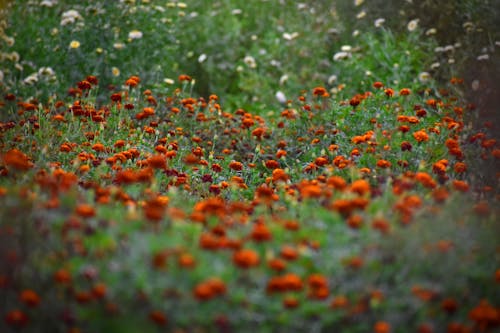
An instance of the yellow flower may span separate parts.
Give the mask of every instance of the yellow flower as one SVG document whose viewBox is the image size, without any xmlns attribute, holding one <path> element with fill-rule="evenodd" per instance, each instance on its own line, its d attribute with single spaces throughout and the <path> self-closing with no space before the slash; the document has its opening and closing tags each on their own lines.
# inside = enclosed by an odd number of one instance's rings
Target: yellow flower
<svg viewBox="0 0 500 333">
<path fill-rule="evenodd" d="M 73 49 L 76 49 L 80 47 L 80 42 L 75 40 L 74 40 L 70 43 L 69 47 Z"/>
<path fill-rule="evenodd" d="M 120 75 L 120 71 L 117 67 L 113 67 L 112 70 L 112 75 L 115 76 L 115 77 Z"/>
</svg>

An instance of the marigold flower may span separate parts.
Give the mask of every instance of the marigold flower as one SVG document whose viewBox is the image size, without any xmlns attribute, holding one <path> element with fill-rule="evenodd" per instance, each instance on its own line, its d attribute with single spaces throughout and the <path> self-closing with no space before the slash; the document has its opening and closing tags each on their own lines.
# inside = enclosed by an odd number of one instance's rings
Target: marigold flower
<svg viewBox="0 0 500 333">
<path fill-rule="evenodd" d="M 19 150 L 17 149 L 12 149 L 1 155 L 0 154 L 1 159 L 5 166 L 14 170 L 26 171 L 33 167 L 33 163 L 29 161 L 29 157 Z"/>
<path fill-rule="evenodd" d="M 31 307 L 35 307 L 39 305 L 40 301 L 41 300 L 39 295 L 34 291 L 30 289 L 26 289 L 21 292 L 19 297 L 21 301 L 22 302 Z"/>
<path fill-rule="evenodd" d="M 283 169 L 277 168 L 273 170 L 272 175 L 272 181 L 275 183 L 279 181 L 283 181 L 284 182 L 288 181 L 289 177 Z"/>
<path fill-rule="evenodd" d="M 342 295 L 340 295 L 333 298 L 330 304 L 330 308 L 335 309 L 345 308 L 349 303 L 349 302 L 346 296 Z"/>
<path fill-rule="evenodd" d="M 241 162 L 235 161 L 231 161 L 229 164 L 229 168 L 236 171 L 241 171 L 243 168 L 243 164 Z"/>
<path fill-rule="evenodd" d="M 95 208 L 92 206 L 88 204 L 79 204 L 75 209 L 75 213 L 79 216 L 83 218 L 90 218 L 95 216 Z"/>
<path fill-rule="evenodd" d="M 295 308 L 299 306 L 299 302 L 297 298 L 293 296 L 286 296 L 283 300 L 283 306 L 286 308 L 290 309 Z"/>
<path fill-rule="evenodd" d="M 8 325 L 16 327 L 20 327 L 24 326 L 28 323 L 29 319 L 27 315 L 23 311 L 16 309 L 17 310 L 12 310 L 7 313 L 5 317 L 5 320 Z"/>
<path fill-rule="evenodd" d="M 370 192 L 370 185 L 367 181 L 363 179 L 360 179 L 355 181 L 351 184 L 350 189 L 351 191 L 356 193 L 362 196 Z"/>
<path fill-rule="evenodd" d="M 423 130 L 420 130 L 413 133 L 413 136 L 417 142 L 424 142 L 429 140 L 429 137 L 427 133 Z"/>
<path fill-rule="evenodd" d="M 391 325 L 388 323 L 384 321 L 379 321 L 375 323 L 374 328 L 374 333 L 390 333 L 391 331 Z"/>
<path fill-rule="evenodd" d="M 272 235 L 268 227 L 263 223 L 258 223 L 256 224 L 255 224 L 251 233 L 250 236 L 254 241 L 259 242 L 270 240 L 272 239 Z"/>
<path fill-rule="evenodd" d="M 297 259 L 299 254 L 296 248 L 293 247 L 288 245 L 286 245 L 281 248 L 280 255 L 283 259 L 290 261 Z"/>
<path fill-rule="evenodd" d="M 233 258 L 233 263 L 237 266 L 241 268 L 247 269 L 258 265 L 260 261 L 259 256 L 257 252 L 251 249 L 242 249 L 235 252 L 234 251 Z"/>
<path fill-rule="evenodd" d="M 163 312 L 156 310 L 154 310 L 149 313 L 149 319 L 159 326 L 165 326 L 168 322 L 168 320 L 166 316 Z"/>
</svg>

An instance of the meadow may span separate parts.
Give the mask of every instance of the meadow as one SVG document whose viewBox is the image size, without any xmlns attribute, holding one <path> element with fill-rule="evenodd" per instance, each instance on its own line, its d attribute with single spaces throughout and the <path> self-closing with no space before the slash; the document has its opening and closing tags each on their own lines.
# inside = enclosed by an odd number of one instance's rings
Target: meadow
<svg viewBox="0 0 500 333">
<path fill-rule="evenodd" d="M 498 73 L 500 33 L 493 28 L 498 9 L 485 0 L 410 3 L 370 1 L 187 1 L 125 0 L 115 1 L 33 0 L 2 3 L 0 33 L 0 331 L 5 332 L 413 332 L 497 332 L 500 326 L 500 254 L 498 214 L 498 124 L 490 99 L 499 91 L 491 79 Z M 431 18 L 441 5 L 449 13 L 444 23 Z"/>
</svg>

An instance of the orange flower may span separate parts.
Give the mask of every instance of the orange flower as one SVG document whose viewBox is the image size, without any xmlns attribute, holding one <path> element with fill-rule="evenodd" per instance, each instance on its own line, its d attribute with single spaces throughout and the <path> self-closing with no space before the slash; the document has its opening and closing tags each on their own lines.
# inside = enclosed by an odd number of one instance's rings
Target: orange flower
<svg viewBox="0 0 500 333">
<path fill-rule="evenodd" d="M 79 216 L 83 218 L 90 218 L 95 216 L 95 210 L 93 206 L 86 204 L 79 204 L 75 209 L 75 213 Z"/>
<path fill-rule="evenodd" d="M 340 295 L 333 298 L 330 304 L 330 308 L 335 309 L 345 308 L 348 304 L 349 302 L 346 296 L 342 295 Z"/>
<path fill-rule="evenodd" d="M 158 155 L 154 155 L 148 158 L 147 161 L 148 166 L 149 166 L 155 169 L 166 169 L 167 165 L 166 164 L 166 156 L 161 154 L 156 154 Z"/>
<path fill-rule="evenodd" d="M 234 252 L 232 260 L 235 265 L 241 268 L 247 269 L 258 265 L 260 261 L 259 256 L 257 252 L 251 249 L 242 249 L 235 252 Z"/>
<path fill-rule="evenodd" d="M 291 260 L 295 260 L 298 256 L 298 252 L 294 247 L 287 245 L 286 245 L 281 248 L 280 255 L 283 259 L 291 261 Z"/>
<path fill-rule="evenodd" d="M 33 163 L 29 161 L 29 157 L 22 152 L 17 149 L 11 149 L 4 154 L 0 156 L 2 160 L 6 167 L 11 168 L 14 170 L 26 171 L 33 167 Z"/>
<path fill-rule="evenodd" d="M 272 269 L 279 272 L 285 270 L 286 268 L 286 262 L 278 258 L 273 258 L 275 259 L 271 259 L 268 263 L 268 266 Z"/>
<path fill-rule="evenodd" d="M 166 316 L 163 312 L 156 310 L 154 310 L 149 313 L 149 319 L 159 326 L 165 326 L 168 322 L 168 320 Z"/>
<path fill-rule="evenodd" d="M 273 170 L 272 175 L 272 179 L 274 183 L 281 181 L 286 182 L 289 178 L 289 177 L 285 172 L 283 169 L 277 168 Z"/>
<path fill-rule="evenodd" d="M 429 140 L 429 137 L 427 133 L 423 130 L 420 130 L 413 133 L 413 136 L 417 142 L 424 142 Z"/>
<path fill-rule="evenodd" d="M 469 312 L 469 318 L 475 322 L 476 326 L 480 332 L 487 332 L 488 328 L 498 327 L 500 324 L 500 310 L 491 305 L 486 299 L 481 300 L 479 305 L 478 305 Z"/>
<path fill-rule="evenodd" d="M 251 233 L 250 236 L 254 241 L 259 242 L 270 240 L 272 239 L 272 235 L 268 227 L 263 223 L 258 223 L 256 224 L 255 224 Z"/>
<path fill-rule="evenodd" d="M 385 160 L 381 160 L 383 159 L 377 161 L 377 167 L 384 168 L 382 169 L 388 168 L 392 165 L 391 164 L 389 161 Z"/>
<path fill-rule="evenodd" d="M 410 89 L 406 88 L 402 88 L 399 92 L 400 95 L 402 96 L 406 96 L 410 94 L 411 93 Z"/>
<path fill-rule="evenodd" d="M 35 291 L 28 289 L 24 289 L 20 294 L 20 301 L 31 307 L 35 307 L 39 305 L 40 301 L 40 297 Z"/>
<path fill-rule="evenodd" d="M 286 308 L 290 309 L 298 307 L 299 303 L 299 302 L 296 297 L 292 296 L 286 296 L 283 300 L 283 306 Z"/>
<path fill-rule="evenodd" d="M 390 333 L 391 331 L 391 325 L 388 323 L 384 321 L 379 321 L 375 323 L 374 328 L 374 333 Z"/>
<path fill-rule="evenodd" d="M 28 323 L 29 319 L 27 315 L 22 311 L 17 309 L 8 312 L 5 317 L 5 320 L 8 325 L 16 327 L 20 327 L 24 326 Z"/>
<path fill-rule="evenodd" d="M 313 95 L 315 96 L 328 97 L 329 95 L 327 91 L 324 87 L 315 87 L 313 90 Z"/>
<path fill-rule="evenodd" d="M 350 188 L 352 192 L 354 192 L 360 195 L 364 195 L 370 192 L 370 185 L 367 181 L 363 179 L 358 179 L 360 180 L 357 180 L 352 183 Z"/>
<path fill-rule="evenodd" d="M 241 171 L 243 168 L 243 164 L 241 162 L 235 161 L 231 161 L 229 164 L 229 168 L 236 171 Z"/>
<path fill-rule="evenodd" d="M 428 174 L 424 172 L 417 172 L 415 176 L 415 179 L 423 185 L 424 187 L 432 189 L 436 187 L 436 183 L 429 174 Z"/>
<path fill-rule="evenodd" d="M 165 213 L 166 206 L 168 206 L 169 198 L 165 196 L 158 196 L 151 199 L 146 202 L 143 208 L 145 217 L 150 220 L 154 222 L 160 221 L 163 217 Z"/>
<path fill-rule="evenodd" d="M 186 268 L 191 268 L 195 266 L 196 264 L 194 257 L 190 254 L 186 253 L 182 253 L 184 254 L 181 254 L 178 260 L 179 267 L 180 266 Z"/>
</svg>

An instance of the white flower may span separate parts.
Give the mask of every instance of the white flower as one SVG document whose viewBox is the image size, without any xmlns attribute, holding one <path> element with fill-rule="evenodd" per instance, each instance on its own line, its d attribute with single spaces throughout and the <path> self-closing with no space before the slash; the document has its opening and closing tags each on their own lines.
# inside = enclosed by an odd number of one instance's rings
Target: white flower
<svg viewBox="0 0 500 333">
<path fill-rule="evenodd" d="M 334 62 L 335 61 L 338 61 L 346 59 L 351 57 L 351 53 L 342 51 L 341 52 L 337 52 L 333 57 Z"/>
<path fill-rule="evenodd" d="M 471 87 L 473 91 L 477 91 L 480 87 L 480 83 L 479 80 L 475 79 L 477 80 L 475 80 L 471 83 Z"/>
<path fill-rule="evenodd" d="M 28 85 L 32 85 L 38 82 L 38 77 L 37 73 L 33 73 L 31 74 L 23 80 L 23 83 Z"/>
<path fill-rule="evenodd" d="M 408 24 L 407 27 L 408 31 L 412 32 L 413 31 L 417 29 L 419 23 L 419 19 L 413 19 L 415 20 L 411 20 Z"/>
<path fill-rule="evenodd" d="M 54 70 L 50 67 L 41 67 L 38 71 L 38 75 L 43 77 L 43 76 L 47 77 L 54 76 L 55 74 Z"/>
<path fill-rule="evenodd" d="M 182 2 L 178 2 L 180 3 L 177 3 L 177 7 L 183 9 L 187 8 L 187 4 Z"/>
<path fill-rule="evenodd" d="M 478 61 L 488 60 L 489 59 L 489 55 L 487 54 L 481 54 L 483 55 L 479 55 L 477 58 Z"/>
<path fill-rule="evenodd" d="M 246 65 L 251 68 L 256 68 L 257 66 L 256 62 L 253 56 L 248 55 L 246 56 L 245 56 L 243 60 Z"/>
<path fill-rule="evenodd" d="M 362 11 L 356 15 L 357 20 L 358 19 L 361 19 L 365 17 L 366 16 L 366 12 L 364 10 Z"/>
<path fill-rule="evenodd" d="M 383 26 L 384 22 L 385 24 L 385 19 L 383 18 L 379 18 L 374 21 L 374 26 L 378 28 Z"/>
<path fill-rule="evenodd" d="M 435 69 L 439 67 L 440 67 L 440 63 L 438 62 L 434 62 L 434 63 L 430 65 L 431 69 Z"/>
<path fill-rule="evenodd" d="M 299 33 L 298 32 L 288 33 L 285 32 L 283 35 L 283 38 L 287 40 L 292 40 L 298 37 L 299 35 Z"/>
<path fill-rule="evenodd" d="M 162 81 L 165 83 L 169 85 L 171 85 L 175 83 L 176 82 L 172 79 L 170 78 L 166 78 Z"/>
<path fill-rule="evenodd" d="M 356 29 L 356 30 L 353 31 L 352 35 L 353 37 L 357 37 L 360 33 L 360 31 Z"/>
<path fill-rule="evenodd" d="M 437 29 L 435 28 L 431 28 L 429 29 L 425 32 L 425 36 L 426 35 L 428 36 L 433 35 L 437 33 Z"/>
<path fill-rule="evenodd" d="M 43 0 L 40 4 L 40 6 L 51 7 L 52 7 L 57 4 L 57 0 Z"/>
<path fill-rule="evenodd" d="M 143 33 L 141 31 L 137 30 L 133 30 L 129 32 L 128 37 L 133 40 L 135 39 L 139 39 L 143 37 Z"/>
<path fill-rule="evenodd" d="M 285 74 L 281 76 L 279 82 L 280 85 L 282 85 L 288 81 L 289 76 Z"/>
<path fill-rule="evenodd" d="M 61 19 L 60 25 L 63 26 L 74 23 L 78 20 L 83 20 L 83 18 L 79 13 L 78 11 L 72 9 L 67 11 L 62 14 Z"/>
<path fill-rule="evenodd" d="M 277 91 L 275 95 L 275 99 L 276 98 L 278 102 L 283 104 L 286 103 L 287 100 L 285 94 L 281 91 Z"/>
<path fill-rule="evenodd" d="M 349 45 L 345 45 L 341 46 L 341 51 L 346 52 L 350 52 L 352 49 L 353 48 Z"/>
<path fill-rule="evenodd" d="M 425 83 L 429 81 L 431 77 L 429 73 L 427 72 L 421 72 L 418 76 L 418 78 L 421 83 Z"/>
<path fill-rule="evenodd" d="M 354 4 L 356 7 L 361 5 L 362 3 L 363 5 L 364 0 L 354 0 Z"/>
<path fill-rule="evenodd" d="M 3 71 L 0 70 L 0 82 L 3 82 L 4 78 L 4 74 Z"/>
<path fill-rule="evenodd" d="M 201 54 L 198 58 L 198 62 L 201 63 L 202 63 L 207 59 L 207 55 L 205 54 Z"/>
<path fill-rule="evenodd" d="M 112 75 L 116 77 L 120 75 L 120 70 L 116 67 L 112 67 Z"/>
<path fill-rule="evenodd" d="M 126 45 L 120 42 L 116 42 L 118 43 L 114 43 L 113 46 L 116 49 L 123 49 L 125 46 Z"/>
<path fill-rule="evenodd" d="M 331 85 L 336 82 L 338 78 L 337 75 L 331 75 L 328 79 L 327 81 L 329 85 Z"/>
<path fill-rule="evenodd" d="M 242 10 L 240 9 L 234 9 L 231 11 L 232 15 L 238 15 L 242 14 Z"/>
</svg>

